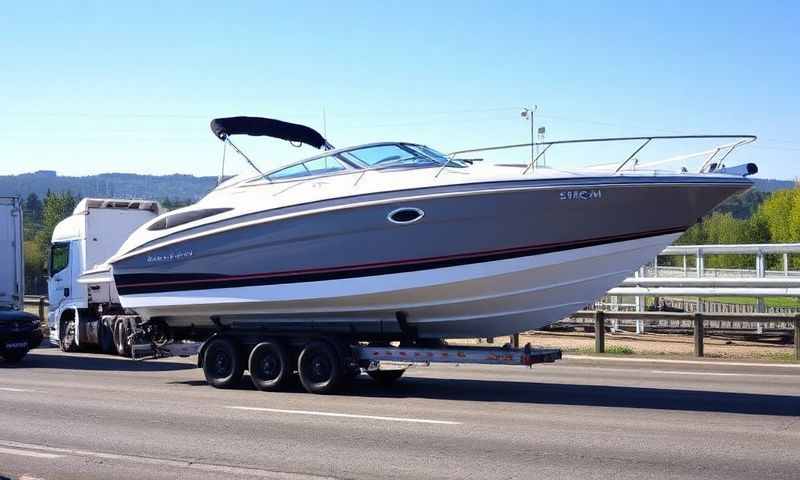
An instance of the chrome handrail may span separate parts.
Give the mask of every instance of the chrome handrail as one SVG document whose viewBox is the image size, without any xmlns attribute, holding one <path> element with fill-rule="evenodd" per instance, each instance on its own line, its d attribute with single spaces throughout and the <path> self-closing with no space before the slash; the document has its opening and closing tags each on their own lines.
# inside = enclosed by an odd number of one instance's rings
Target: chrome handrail
<svg viewBox="0 0 800 480">
<path fill-rule="evenodd" d="M 537 161 L 545 151 L 554 145 L 608 142 L 617 142 L 641 140 L 645 142 L 615 168 L 614 173 L 620 172 L 630 160 L 652 141 L 657 140 L 702 139 L 740 139 L 736 142 L 718 146 L 714 152 L 704 163 L 698 173 L 703 171 L 720 150 L 729 149 L 720 160 L 718 166 L 737 147 L 757 141 L 757 136 L 753 135 L 670 135 L 668 136 L 615 137 L 593 138 L 527 143 L 496 146 L 462 150 L 451 152 L 447 155 L 452 158 L 460 154 L 490 151 L 537 146 L 545 146 L 544 150 L 529 163 L 521 174 L 525 174 L 530 170 L 534 171 Z"/>
</svg>

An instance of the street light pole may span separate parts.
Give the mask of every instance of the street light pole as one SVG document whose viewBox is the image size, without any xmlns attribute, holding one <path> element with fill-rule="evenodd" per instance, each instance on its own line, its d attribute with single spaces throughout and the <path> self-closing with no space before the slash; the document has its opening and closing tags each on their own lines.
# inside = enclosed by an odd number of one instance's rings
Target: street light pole
<svg viewBox="0 0 800 480">
<path fill-rule="evenodd" d="M 536 157 L 536 151 L 537 147 L 535 144 L 535 114 L 538 109 L 538 105 L 534 105 L 532 109 L 525 107 L 521 113 L 521 116 L 526 119 L 530 120 L 530 128 L 531 150 L 531 158 L 530 160 L 533 169 L 533 163 Z"/>
</svg>

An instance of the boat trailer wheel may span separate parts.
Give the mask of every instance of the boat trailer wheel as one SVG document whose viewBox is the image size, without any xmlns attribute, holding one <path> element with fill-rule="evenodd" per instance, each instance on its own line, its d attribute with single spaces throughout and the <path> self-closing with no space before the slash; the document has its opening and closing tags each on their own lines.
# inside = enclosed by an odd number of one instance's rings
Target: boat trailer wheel
<svg viewBox="0 0 800 480">
<path fill-rule="evenodd" d="M 338 353 L 328 344 L 321 341 L 311 341 L 303 348 L 298 361 L 298 369 L 301 383 L 306 390 L 311 393 L 330 393 L 340 386 L 344 378 L 344 371 Z"/>
<path fill-rule="evenodd" d="M 209 384 L 218 388 L 228 388 L 238 385 L 243 373 L 243 367 L 237 347 L 234 342 L 227 338 L 222 337 L 211 340 L 206 348 L 203 360 L 203 368 L 206 379 Z"/>
<path fill-rule="evenodd" d="M 254 347 L 249 357 L 248 368 L 254 386 L 259 390 L 272 391 L 281 389 L 286 383 L 291 374 L 288 358 L 286 351 L 282 344 L 271 340 L 260 343 Z"/>
</svg>

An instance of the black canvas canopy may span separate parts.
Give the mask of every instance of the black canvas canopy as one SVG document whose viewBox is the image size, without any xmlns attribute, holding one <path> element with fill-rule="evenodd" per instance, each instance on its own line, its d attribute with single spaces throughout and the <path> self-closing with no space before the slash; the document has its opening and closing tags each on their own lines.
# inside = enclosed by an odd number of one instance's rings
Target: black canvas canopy
<svg viewBox="0 0 800 480">
<path fill-rule="evenodd" d="M 303 125 L 295 124 L 273 119 L 256 117 L 239 116 L 215 119 L 211 123 L 211 129 L 216 136 L 222 140 L 232 135 L 268 136 L 294 142 L 300 142 L 319 149 L 328 144 L 322 135 L 312 128 Z"/>
</svg>

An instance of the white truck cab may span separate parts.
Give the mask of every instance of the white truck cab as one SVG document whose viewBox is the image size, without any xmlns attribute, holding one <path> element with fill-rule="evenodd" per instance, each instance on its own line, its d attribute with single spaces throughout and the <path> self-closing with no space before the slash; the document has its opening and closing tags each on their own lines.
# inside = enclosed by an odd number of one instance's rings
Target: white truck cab
<svg viewBox="0 0 800 480">
<path fill-rule="evenodd" d="M 53 233 L 48 265 L 49 278 L 48 283 L 49 308 L 48 319 L 51 335 L 50 340 L 64 346 L 65 337 L 69 337 L 68 342 L 77 346 L 99 345 L 104 338 L 103 326 L 99 322 L 100 314 L 120 309 L 118 296 L 113 282 L 90 284 L 78 282 L 80 276 L 102 264 L 115 253 L 135 229 L 159 215 L 161 208 L 156 201 L 87 198 L 80 201 L 71 215 L 56 226 Z"/>
</svg>

